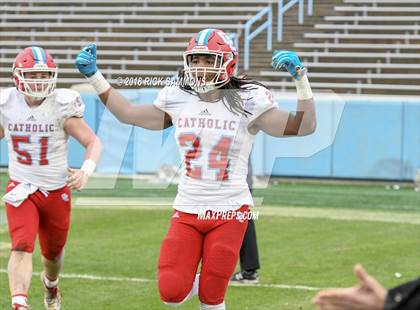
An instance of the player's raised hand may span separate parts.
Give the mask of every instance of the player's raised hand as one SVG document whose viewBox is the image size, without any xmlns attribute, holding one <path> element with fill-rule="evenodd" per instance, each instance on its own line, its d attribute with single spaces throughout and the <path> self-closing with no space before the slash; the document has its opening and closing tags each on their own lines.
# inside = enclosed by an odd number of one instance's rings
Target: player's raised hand
<svg viewBox="0 0 420 310">
<path fill-rule="evenodd" d="M 281 69 L 285 69 L 291 74 L 294 79 L 298 80 L 306 74 L 306 68 L 304 67 L 296 53 L 292 51 L 281 50 L 277 50 L 273 52 L 272 60 L 272 64 L 273 68 L 277 70 Z"/>
<path fill-rule="evenodd" d="M 98 70 L 96 63 L 96 45 L 97 44 L 93 43 L 86 46 L 77 54 L 75 62 L 75 65 L 80 72 L 87 77 L 89 77 L 95 74 Z"/>
<path fill-rule="evenodd" d="M 89 177 L 89 175 L 84 171 L 80 169 L 76 169 L 68 168 L 69 176 L 67 180 L 67 186 L 72 190 L 76 190 L 81 191 L 86 185 L 88 181 Z"/>
</svg>

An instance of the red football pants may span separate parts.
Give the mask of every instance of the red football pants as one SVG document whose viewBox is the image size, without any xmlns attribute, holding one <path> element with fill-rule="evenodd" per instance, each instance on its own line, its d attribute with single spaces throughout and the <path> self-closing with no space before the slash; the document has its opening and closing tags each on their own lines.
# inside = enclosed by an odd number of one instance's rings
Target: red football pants
<svg viewBox="0 0 420 310">
<path fill-rule="evenodd" d="M 70 189 L 66 186 L 60 189 L 48 192 L 48 197 L 39 191 L 37 191 L 24 200 L 20 206 L 16 207 L 6 203 L 6 209 L 9 231 L 12 242 L 12 250 L 32 253 L 34 249 L 34 245 L 37 234 L 39 233 L 39 239 L 42 255 L 47 259 L 52 260 L 56 258 L 61 254 L 66 242 L 70 223 L 71 199 Z M 9 181 L 7 185 L 6 192 L 10 191 L 19 183 L 14 181 Z"/>
<path fill-rule="evenodd" d="M 197 214 L 189 214 L 175 210 L 171 221 L 169 230 L 161 246 L 158 267 L 158 283 L 161 299 L 166 302 L 178 303 L 184 300 L 191 290 L 200 259 L 202 261 L 199 286 L 199 297 L 201 302 L 210 305 L 216 305 L 223 302 L 229 280 L 235 269 L 245 231 L 247 227 L 247 219 L 213 219 L 207 220 L 198 218 Z M 235 212 L 248 211 L 248 206 L 243 206 Z"/>
</svg>

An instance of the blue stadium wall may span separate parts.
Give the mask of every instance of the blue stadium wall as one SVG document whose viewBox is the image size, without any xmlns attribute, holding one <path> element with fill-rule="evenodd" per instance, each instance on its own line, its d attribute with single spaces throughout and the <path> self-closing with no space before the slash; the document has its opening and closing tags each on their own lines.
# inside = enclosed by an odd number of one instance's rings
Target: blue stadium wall
<svg viewBox="0 0 420 310">
<path fill-rule="evenodd" d="M 263 134 L 257 136 L 252 156 L 254 174 L 259 175 L 288 176 L 334 178 L 412 180 L 420 164 L 420 102 L 415 100 L 395 99 L 383 100 L 347 99 L 333 144 L 309 157 L 284 157 L 273 159 L 280 149 L 299 146 L 302 138 L 277 139 Z M 111 174 L 155 173 L 161 164 L 178 164 L 179 160 L 171 128 L 162 132 L 146 130 L 119 123 L 109 112 L 104 110 L 96 95 L 83 93 L 82 97 L 86 105 L 85 119 L 94 130 L 99 133 L 104 145 L 104 154 L 98 169 L 98 173 Z M 129 100 L 138 104 L 151 103 L 159 91 L 151 88 L 142 90 L 127 90 L 123 93 Z M 79 167 L 83 160 L 83 148 L 71 138 L 69 145 L 69 164 L 73 167 Z M 0 145 L 0 166 L 7 166 L 7 149 L 4 139 Z M 290 100 L 281 104 L 292 105 L 296 103 Z M 329 103 L 317 101 L 317 104 Z"/>
</svg>

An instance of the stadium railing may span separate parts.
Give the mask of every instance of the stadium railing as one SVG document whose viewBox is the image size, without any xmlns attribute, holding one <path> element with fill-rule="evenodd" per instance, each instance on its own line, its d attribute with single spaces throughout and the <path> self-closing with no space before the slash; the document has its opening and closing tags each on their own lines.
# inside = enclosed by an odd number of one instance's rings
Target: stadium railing
<svg viewBox="0 0 420 310">
<path fill-rule="evenodd" d="M 249 70 L 249 60 L 250 54 L 249 50 L 250 46 L 250 42 L 259 34 L 263 31 L 267 29 L 267 50 L 272 50 L 272 35 L 273 15 L 271 5 L 261 10 L 258 14 L 257 14 L 245 23 L 244 28 L 244 70 Z M 251 32 L 251 28 L 255 23 L 261 19 L 267 15 L 267 20 L 262 24 L 258 28 Z"/>
<path fill-rule="evenodd" d="M 294 5 L 299 4 L 298 13 L 298 20 L 299 24 L 303 24 L 304 20 L 304 0 L 292 0 L 285 4 L 283 0 L 279 0 L 278 2 L 278 6 L 277 37 L 277 41 L 282 41 L 283 37 L 283 16 L 288 10 L 294 6 Z M 311 16 L 313 15 L 313 0 L 308 0 L 308 15 Z"/>
</svg>

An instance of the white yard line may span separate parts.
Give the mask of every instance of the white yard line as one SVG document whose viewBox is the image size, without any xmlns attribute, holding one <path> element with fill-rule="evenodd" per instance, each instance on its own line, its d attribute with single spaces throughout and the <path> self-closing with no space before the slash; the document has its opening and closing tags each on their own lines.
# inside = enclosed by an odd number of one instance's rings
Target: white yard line
<svg viewBox="0 0 420 310">
<path fill-rule="evenodd" d="M 61 278 L 74 279 L 86 280 L 97 281 L 105 281 L 124 282 L 147 283 L 154 283 L 158 281 L 156 279 L 138 278 L 123 277 L 109 276 L 101 276 L 82 274 L 61 274 L 60 276 Z M 240 285 L 236 284 L 235 286 L 260 287 L 266 288 L 285 289 L 290 289 L 311 291 L 315 291 L 320 290 L 320 288 L 302 285 L 273 284 L 244 284 Z M 7 274 L 7 269 L 0 269 L 0 273 Z M 33 272 L 33 276 L 40 276 L 40 272 Z"/>
<path fill-rule="evenodd" d="M 277 216 L 284 217 L 307 218 L 353 221 L 366 221 L 391 223 L 414 224 L 420 225 L 420 212 L 393 212 L 364 210 L 323 208 L 298 207 L 290 206 L 278 207 L 270 206 L 254 207 L 254 211 L 259 211 L 261 216 Z M 78 198 L 75 202 L 75 208 L 88 209 L 133 210 L 170 210 L 173 199 L 161 198 L 149 198 L 145 199 L 137 198 Z"/>
</svg>

